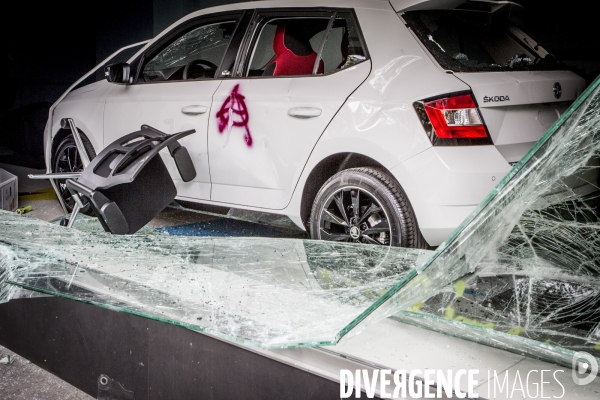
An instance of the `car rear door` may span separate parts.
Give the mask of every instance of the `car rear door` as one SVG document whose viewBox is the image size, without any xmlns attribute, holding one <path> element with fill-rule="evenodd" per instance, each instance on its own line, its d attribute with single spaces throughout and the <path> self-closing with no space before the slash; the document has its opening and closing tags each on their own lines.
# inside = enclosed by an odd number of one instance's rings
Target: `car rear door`
<svg viewBox="0 0 600 400">
<path fill-rule="evenodd" d="M 296 184 L 312 150 L 325 128 L 348 97 L 369 76 L 371 65 L 354 13 L 350 10 L 299 11 L 292 12 L 284 10 L 262 10 L 255 15 L 245 40 L 245 51 L 239 59 L 231 78 L 223 80 L 214 96 L 208 132 L 208 141 L 212 186 L 211 201 L 273 209 L 283 209 L 289 202 Z"/>
<path fill-rule="evenodd" d="M 149 48 L 133 65 L 138 64 L 135 82 L 128 85 L 113 85 L 106 98 L 104 121 L 104 144 L 108 145 L 118 138 L 139 129 L 143 123 L 169 134 L 195 128 L 195 133 L 179 141 L 189 150 L 198 175 L 192 182 L 183 182 L 172 159 L 164 150 L 161 154 L 177 188 L 178 197 L 209 200 L 210 196 L 210 176 L 207 146 L 207 129 L 213 95 L 221 82 L 220 69 L 230 69 L 233 65 L 239 44 L 252 12 L 238 12 L 204 16 L 185 22 L 165 35 Z"/>
</svg>

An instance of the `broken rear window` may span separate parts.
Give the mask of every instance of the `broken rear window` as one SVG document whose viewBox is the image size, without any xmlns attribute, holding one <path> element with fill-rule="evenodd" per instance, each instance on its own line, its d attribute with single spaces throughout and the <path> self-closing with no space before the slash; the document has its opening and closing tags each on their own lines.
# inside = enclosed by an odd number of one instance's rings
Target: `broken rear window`
<svg viewBox="0 0 600 400">
<path fill-rule="evenodd" d="M 459 10 L 452 11 L 421 11 L 407 12 L 404 17 L 408 25 L 415 33 L 444 69 L 460 72 L 565 69 L 565 66 L 558 63 L 540 46 L 519 28 L 506 20 L 500 20 L 489 13 Z M 528 47 L 527 42 L 535 45 Z"/>
</svg>

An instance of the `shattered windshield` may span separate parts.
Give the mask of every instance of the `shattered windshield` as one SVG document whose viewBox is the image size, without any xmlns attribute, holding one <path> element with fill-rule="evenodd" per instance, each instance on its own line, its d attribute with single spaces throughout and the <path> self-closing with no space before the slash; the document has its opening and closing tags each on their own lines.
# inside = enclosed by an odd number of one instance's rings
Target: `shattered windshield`
<svg viewBox="0 0 600 400">
<path fill-rule="evenodd" d="M 501 23 L 493 20 L 488 13 L 459 10 L 453 11 L 421 11 L 407 12 L 404 17 L 410 27 L 436 59 L 444 68 L 458 72 L 564 69 L 564 66 L 555 62 L 552 56 L 541 59 L 534 49 L 527 46 L 518 38 L 517 33 L 523 32 L 507 22 Z"/>
<path fill-rule="evenodd" d="M 203 72 L 194 78 L 212 78 L 226 50 L 236 25 L 236 21 L 231 21 L 198 27 L 176 39 L 163 50 L 145 64 L 142 74 L 142 80 L 149 81 L 180 80 L 184 78 L 184 67 L 188 70 L 194 65 L 199 65 Z M 192 75 L 185 77 L 189 79 Z"/>
</svg>

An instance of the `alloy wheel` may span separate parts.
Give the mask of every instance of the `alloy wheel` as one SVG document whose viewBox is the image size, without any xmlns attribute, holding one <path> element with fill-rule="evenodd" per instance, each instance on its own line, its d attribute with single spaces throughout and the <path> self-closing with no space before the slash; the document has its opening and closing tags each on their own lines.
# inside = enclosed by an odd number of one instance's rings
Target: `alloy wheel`
<svg viewBox="0 0 600 400">
<path fill-rule="evenodd" d="M 66 142 L 61 146 L 55 158 L 54 172 L 59 173 L 64 173 L 79 172 L 83 171 L 83 165 L 78 150 L 74 142 Z M 62 179 L 56 181 L 61 195 L 70 212 L 73 208 L 74 204 L 74 200 L 66 185 L 66 180 Z"/>
<path fill-rule="evenodd" d="M 389 218 L 377 199 L 370 193 L 358 187 L 346 187 L 339 190 L 329 197 L 321 209 L 319 223 L 319 233 L 320 239 L 332 241 L 362 243 L 382 245 L 391 245 L 392 241 Z"/>
</svg>

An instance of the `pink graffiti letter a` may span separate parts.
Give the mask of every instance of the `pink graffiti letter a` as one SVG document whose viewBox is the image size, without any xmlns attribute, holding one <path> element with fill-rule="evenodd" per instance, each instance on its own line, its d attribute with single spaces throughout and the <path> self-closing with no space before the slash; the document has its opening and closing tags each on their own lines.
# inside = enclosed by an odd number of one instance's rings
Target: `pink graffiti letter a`
<svg viewBox="0 0 600 400">
<path fill-rule="evenodd" d="M 245 129 L 245 133 L 244 138 L 246 143 L 249 147 L 252 146 L 253 140 L 248 126 L 249 120 L 249 115 L 245 101 L 245 97 L 239 91 L 239 83 L 233 89 L 230 94 L 217 113 L 216 116 L 218 120 L 218 129 L 221 134 L 227 129 L 229 136 L 233 127 L 240 127 Z"/>
</svg>

